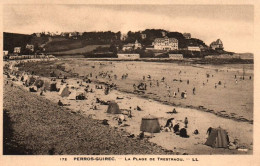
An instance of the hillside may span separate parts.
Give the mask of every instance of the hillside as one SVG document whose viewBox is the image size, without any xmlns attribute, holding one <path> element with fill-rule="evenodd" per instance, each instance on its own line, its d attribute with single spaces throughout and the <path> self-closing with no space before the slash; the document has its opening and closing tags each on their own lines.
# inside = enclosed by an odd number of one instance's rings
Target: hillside
<svg viewBox="0 0 260 166">
<path fill-rule="evenodd" d="M 242 59 L 254 59 L 254 54 L 252 53 L 237 53 L 240 57 Z"/>
<path fill-rule="evenodd" d="M 3 35 L 4 38 L 3 47 L 4 50 L 8 50 L 11 54 L 14 50 L 14 47 L 22 47 L 23 50 L 28 42 L 29 44 L 32 38 L 32 36 L 30 35 L 20 34 L 14 33 L 10 33 L 4 32 Z"/>
<path fill-rule="evenodd" d="M 82 54 L 93 51 L 94 50 L 99 47 L 109 47 L 109 45 L 88 45 L 81 48 L 78 48 L 66 51 L 52 52 L 50 53 L 52 54 L 57 55 L 61 55 L 76 54 Z"/>
<path fill-rule="evenodd" d="M 60 37 L 61 38 L 50 38 L 49 42 L 47 43 L 45 47 L 47 53 L 48 52 L 65 51 L 78 48 L 80 48 L 86 46 L 82 44 L 81 40 L 78 40 L 68 39 Z"/>
</svg>

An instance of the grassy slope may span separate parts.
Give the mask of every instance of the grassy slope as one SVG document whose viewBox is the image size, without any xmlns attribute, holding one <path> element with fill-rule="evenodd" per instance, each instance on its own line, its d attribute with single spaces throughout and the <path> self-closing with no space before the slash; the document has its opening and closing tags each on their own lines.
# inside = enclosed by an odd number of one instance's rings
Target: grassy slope
<svg viewBox="0 0 260 166">
<path fill-rule="evenodd" d="M 87 46 L 80 48 L 70 50 L 66 51 L 54 52 L 51 53 L 57 55 L 72 54 L 82 54 L 84 53 L 93 51 L 95 49 L 100 46 L 105 47 L 109 47 L 109 45 L 87 45 Z"/>
<path fill-rule="evenodd" d="M 12 33 L 8 33 L 4 32 L 3 37 L 4 37 L 3 42 L 4 40 L 3 44 L 3 48 L 4 50 L 8 50 L 9 52 L 13 52 L 15 46 L 16 47 L 20 47 L 25 48 L 26 44 L 29 43 L 30 43 L 32 36 L 23 34 Z"/>
<path fill-rule="evenodd" d="M 18 87 L 12 87 L 9 85 L 5 85 L 4 90 L 4 103 L 5 121 L 4 128 L 5 126 L 4 140 L 6 140 L 4 145 L 5 149 L 5 154 L 79 154 L 91 155 L 98 154 L 166 154 L 163 150 L 153 144 L 143 140 L 142 141 L 121 136 L 123 133 L 107 126 L 102 125 L 100 121 L 94 120 L 60 107 L 44 98 L 23 90 Z"/>
<path fill-rule="evenodd" d="M 52 38 L 52 41 L 48 42 L 48 44 L 44 47 L 46 48 L 46 52 L 50 52 L 63 51 L 79 48 L 84 47 L 84 46 L 80 40 L 76 40 L 61 38 Z"/>
</svg>

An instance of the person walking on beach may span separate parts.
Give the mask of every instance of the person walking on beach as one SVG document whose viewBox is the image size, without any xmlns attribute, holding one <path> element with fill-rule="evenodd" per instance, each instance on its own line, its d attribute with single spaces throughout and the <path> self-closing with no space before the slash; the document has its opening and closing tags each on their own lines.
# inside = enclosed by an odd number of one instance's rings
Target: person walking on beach
<svg viewBox="0 0 260 166">
<path fill-rule="evenodd" d="M 193 95 L 195 95 L 195 86 L 193 89 Z"/>
<path fill-rule="evenodd" d="M 174 91 L 173 96 L 175 99 L 177 94 L 177 93 Z"/>
<path fill-rule="evenodd" d="M 187 126 L 188 124 L 188 118 L 186 116 L 184 121 L 185 125 L 185 128 L 189 127 Z"/>
<path fill-rule="evenodd" d="M 128 112 L 128 118 L 132 118 L 132 109 L 133 108 L 129 107 L 130 108 Z"/>
<path fill-rule="evenodd" d="M 186 100 L 187 98 L 187 92 L 185 90 L 184 97 Z"/>
<path fill-rule="evenodd" d="M 169 89 L 168 92 L 168 97 L 171 97 L 171 94 Z"/>
<path fill-rule="evenodd" d="M 157 79 L 157 87 L 159 87 L 159 81 Z"/>
<path fill-rule="evenodd" d="M 136 89 L 136 84 L 133 84 L 133 87 L 135 91 Z"/>
</svg>

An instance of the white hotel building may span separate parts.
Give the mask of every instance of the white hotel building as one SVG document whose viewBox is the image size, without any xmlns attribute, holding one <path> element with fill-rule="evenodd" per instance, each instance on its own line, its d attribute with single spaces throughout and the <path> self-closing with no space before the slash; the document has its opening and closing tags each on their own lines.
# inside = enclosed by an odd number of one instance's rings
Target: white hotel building
<svg viewBox="0 0 260 166">
<path fill-rule="evenodd" d="M 156 38 L 153 43 L 154 49 L 161 50 L 178 50 L 178 40 L 174 38 L 168 38 L 167 36 L 163 38 Z"/>
</svg>

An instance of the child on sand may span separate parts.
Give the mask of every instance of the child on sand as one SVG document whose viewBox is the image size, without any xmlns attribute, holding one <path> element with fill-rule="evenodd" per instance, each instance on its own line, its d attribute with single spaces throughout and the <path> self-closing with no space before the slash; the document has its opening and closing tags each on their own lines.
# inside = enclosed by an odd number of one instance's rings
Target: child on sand
<svg viewBox="0 0 260 166">
<path fill-rule="evenodd" d="M 59 106 L 63 106 L 63 104 L 59 99 L 58 104 Z"/>
<path fill-rule="evenodd" d="M 188 118 L 186 116 L 184 121 L 185 125 L 185 128 L 189 127 L 187 126 L 188 124 Z"/>
</svg>

